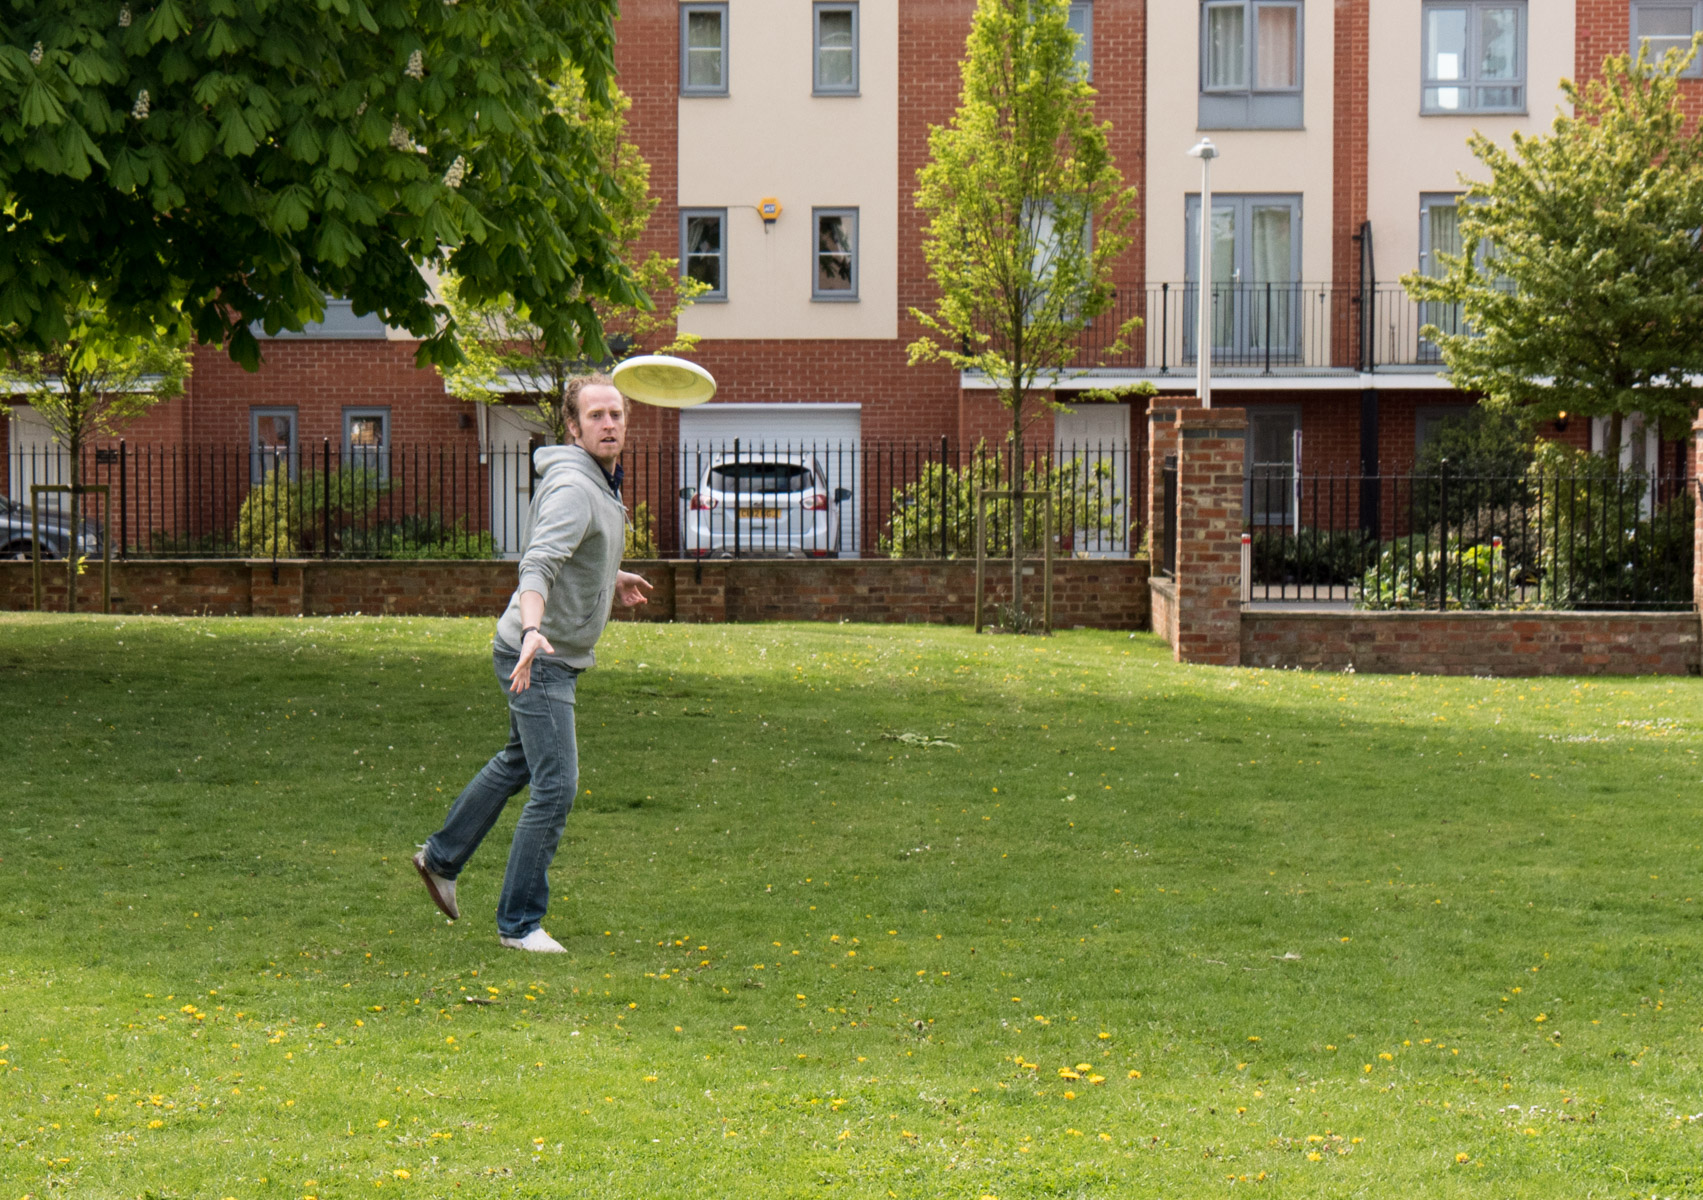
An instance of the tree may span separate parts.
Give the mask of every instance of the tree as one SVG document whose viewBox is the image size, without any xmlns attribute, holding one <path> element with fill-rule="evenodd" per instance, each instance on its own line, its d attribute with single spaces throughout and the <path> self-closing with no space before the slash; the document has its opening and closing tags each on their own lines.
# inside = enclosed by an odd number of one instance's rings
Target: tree
<svg viewBox="0 0 1703 1200">
<path fill-rule="evenodd" d="M 608 104 L 592 105 L 576 74 L 571 74 L 554 96 L 557 109 L 586 128 L 600 166 L 615 183 L 614 197 L 607 210 L 616 251 L 650 303 L 603 299 L 591 302 L 609 349 L 618 357 L 642 348 L 659 353 L 683 353 L 697 345 L 697 335 L 677 333 L 677 316 L 705 286 L 678 274 L 678 261 L 653 250 L 641 255 L 638 245 L 658 201 L 649 193 L 649 165 L 626 135 L 625 114 L 632 102 L 612 85 Z M 583 353 L 553 348 L 530 309 L 508 294 L 470 302 L 458 277 L 445 278 L 442 295 L 460 330 L 465 362 L 444 371 L 448 391 L 465 399 L 496 405 L 517 394 L 532 404 L 528 417 L 558 443 L 568 440 L 559 404 L 569 377 L 587 370 L 594 362 Z"/>
<path fill-rule="evenodd" d="M 10 326 L 13 343 L 40 350 L 62 341 L 85 280 L 96 280 L 109 317 L 126 333 L 185 326 L 252 369 L 260 356 L 251 321 L 274 333 L 322 317 L 326 296 L 341 296 L 422 338 L 418 361 L 449 365 L 459 360 L 458 330 L 420 272 L 454 272 L 472 304 L 509 294 L 526 308 L 553 353 L 604 353 L 593 297 L 641 305 L 641 296 L 618 254 L 609 210 L 619 199 L 586 122 L 568 119 L 549 102 L 572 63 L 592 110 L 608 106 L 616 0 L 321 0 L 163 0 L 133 7 L 125 0 L 64 0 L 0 9 L 0 330 Z"/>
<path fill-rule="evenodd" d="M 16 352 L 1 372 L 5 385 L 0 392 L 24 398 L 67 455 L 72 489 L 82 486 L 83 452 L 92 439 L 111 435 L 156 404 L 180 394 L 191 368 L 185 339 L 166 328 L 156 328 L 149 337 L 132 333 L 130 323 L 113 320 L 98 295 L 86 291 L 78 303 L 59 316 L 66 336 L 49 350 Z M 74 489 L 70 494 L 71 548 L 68 552 L 68 610 L 74 610 L 78 566 L 77 539 L 81 524 L 81 496 Z M 0 399 L 0 413 L 10 414 L 11 406 Z"/>
<path fill-rule="evenodd" d="M 923 251 L 939 296 L 930 311 L 911 310 L 925 331 L 909 348 L 910 363 L 937 361 L 984 374 L 1011 415 L 1010 444 L 1020 455 L 1031 394 L 1039 382 L 1061 376 L 1075 362 L 1083 329 L 1113 305 L 1112 266 L 1129 246 L 1135 193 L 1125 187 L 1108 148 L 1109 125 L 1094 122 L 1092 90 L 1075 60 L 1076 37 L 1068 26 L 1068 0 L 978 0 L 962 66 L 960 104 L 949 125 L 929 129 L 930 160 L 919 172 L 918 206 L 929 216 Z M 1022 502 L 1011 504 L 1014 624 L 1021 625 Z M 1123 323 L 1108 353 L 1118 353 L 1137 319 Z M 1013 470 L 1009 485 L 1021 495 L 1024 473 Z"/>
<path fill-rule="evenodd" d="M 1682 113 L 1679 76 L 1698 50 L 1671 53 L 1658 65 L 1624 55 L 1606 58 L 1600 80 L 1561 86 L 1576 115 L 1558 115 L 1549 134 L 1536 137 L 1515 133 L 1507 150 L 1476 133 L 1469 142 L 1473 155 L 1491 171 L 1488 181 L 1470 181 L 1461 211 L 1462 253 L 1440 256 L 1445 272 L 1439 279 L 1412 272 L 1401 280 L 1415 300 L 1459 308 L 1453 333 L 1428 324 L 1422 332 L 1438 346 L 1458 388 L 1484 392 L 1488 404 L 1516 411 L 1529 422 L 1575 415 L 1608 417 L 1615 461 L 1626 416 L 1640 411 L 1672 438 L 1690 426 L 1703 394 L 1690 380 L 1703 371 L 1703 136 Z"/>
</svg>

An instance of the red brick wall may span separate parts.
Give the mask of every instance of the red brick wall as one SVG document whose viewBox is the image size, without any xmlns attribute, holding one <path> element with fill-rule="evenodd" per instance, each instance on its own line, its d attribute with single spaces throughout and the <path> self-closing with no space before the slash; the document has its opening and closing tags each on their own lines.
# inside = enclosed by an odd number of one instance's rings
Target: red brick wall
<svg viewBox="0 0 1703 1200">
<path fill-rule="evenodd" d="M 1338 290 L 1356 286 L 1359 276 L 1360 248 L 1354 239 L 1368 212 L 1368 29 L 1370 0 L 1336 0 L 1334 15 L 1333 164 L 1332 278 Z M 1333 358 L 1338 365 L 1354 365 L 1359 361 L 1358 330 L 1351 321 L 1342 325 L 1334 337 Z"/>
<path fill-rule="evenodd" d="M 1699 626 L 1697 613 L 1291 613 L 1251 610 L 1241 614 L 1241 664 L 1249 667 L 1342 670 L 1396 674 L 1528 676 L 1537 675 L 1694 675 L 1699 673 Z"/>
<path fill-rule="evenodd" d="M 270 562 L 209 562 L 125 561 L 113 565 L 113 610 L 125 614 L 288 615 L 464 615 L 494 619 L 506 605 L 515 584 L 514 562 L 280 562 L 275 583 Z M 831 561 L 629 562 L 655 586 L 648 605 L 617 616 L 654 621 L 753 621 L 762 620 L 971 623 L 974 603 L 974 561 L 865 559 Z M 1148 625 L 1147 566 L 1143 559 L 1062 559 L 1054 564 L 1054 626 L 1137 630 Z M 0 562 L 0 609 L 27 610 L 33 606 L 29 563 Z M 64 611 L 64 564 L 44 568 L 45 608 Z M 99 573 L 89 572 L 79 582 L 79 611 L 99 611 Z M 986 603 L 999 604 L 1009 596 L 1009 580 L 990 570 Z M 1040 563 L 1026 596 L 1039 603 Z"/>
<path fill-rule="evenodd" d="M 1177 416 L 1178 456 L 1178 525 L 1175 582 L 1176 608 L 1176 637 L 1173 646 L 1177 661 L 1234 666 L 1239 658 L 1239 626 L 1241 595 L 1240 545 L 1243 528 L 1243 467 L 1246 425 L 1245 411 L 1236 408 L 1184 409 Z"/>
</svg>

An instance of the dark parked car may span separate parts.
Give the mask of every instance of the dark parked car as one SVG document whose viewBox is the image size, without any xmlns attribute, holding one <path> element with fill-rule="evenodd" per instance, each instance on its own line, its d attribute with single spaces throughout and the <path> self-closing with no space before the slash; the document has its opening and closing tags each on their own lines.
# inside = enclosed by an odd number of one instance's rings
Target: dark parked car
<svg viewBox="0 0 1703 1200">
<path fill-rule="evenodd" d="M 30 559 L 32 554 L 32 540 L 39 541 L 42 558 L 64 558 L 72 542 L 69 513 L 43 506 L 41 527 L 38 536 L 32 538 L 33 528 L 31 508 L 28 503 L 0 497 L 0 559 Z M 76 552 L 90 558 L 99 557 L 102 552 L 99 524 L 86 519 L 81 522 L 80 535 L 76 540 Z"/>
</svg>

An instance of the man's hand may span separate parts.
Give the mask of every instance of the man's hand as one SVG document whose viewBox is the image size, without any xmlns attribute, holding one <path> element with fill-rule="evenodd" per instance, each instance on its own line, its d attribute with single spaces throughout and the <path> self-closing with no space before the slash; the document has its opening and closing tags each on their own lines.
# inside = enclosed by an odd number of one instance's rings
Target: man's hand
<svg viewBox="0 0 1703 1200">
<path fill-rule="evenodd" d="M 647 595 L 653 585 L 637 574 L 618 570 L 616 577 L 616 592 L 617 602 L 625 608 L 647 603 Z"/>
<path fill-rule="evenodd" d="M 517 694 L 527 689 L 530 685 L 531 667 L 535 655 L 540 652 L 551 655 L 555 653 L 553 646 L 539 631 L 535 630 L 525 635 L 518 661 L 510 676 L 510 690 Z"/>
</svg>

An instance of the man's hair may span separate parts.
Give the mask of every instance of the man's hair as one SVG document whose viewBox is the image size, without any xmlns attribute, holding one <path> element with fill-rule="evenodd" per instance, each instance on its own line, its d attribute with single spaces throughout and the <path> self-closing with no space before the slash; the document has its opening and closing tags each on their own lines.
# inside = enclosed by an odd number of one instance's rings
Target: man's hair
<svg viewBox="0 0 1703 1200">
<path fill-rule="evenodd" d="M 597 386 L 615 387 L 609 374 L 598 372 L 573 377 L 566 384 L 562 401 L 562 408 L 564 419 L 577 425 L 579 421 L 579 396 L 586 388 Z"/>
</svg>

